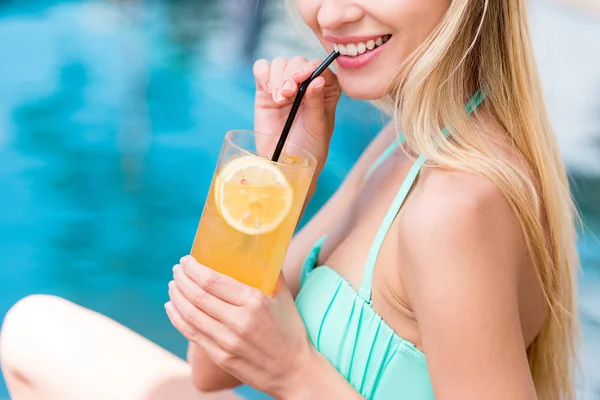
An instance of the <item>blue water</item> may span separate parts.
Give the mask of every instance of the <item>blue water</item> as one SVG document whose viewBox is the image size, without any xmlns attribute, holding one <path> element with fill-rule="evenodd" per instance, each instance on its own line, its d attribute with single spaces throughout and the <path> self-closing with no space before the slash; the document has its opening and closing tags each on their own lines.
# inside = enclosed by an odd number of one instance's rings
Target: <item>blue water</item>
<svg viewBox="0 0 600 400">
<path fill-rule="evenodd" d="M 291 39 L 293 33 L 272 34 L 274 10 L 265 10 L 261 20 L 242 23 L 236 6 L 251 1 L 141 2 L 33 1 L 0 2 L 0 236 L 0 320 L 13 302 L 26 295 L 38 292 L 56 294 L 106 314 L 181 356 L 186 342 L 170 325 L 162 310 L 172 265 L 189 250 L 224 133 L 229 129 L 252 128 L 253 93 L 252 58 L 295 51 L 300 46 Z M 318 192 L 306 212 L 309 217 L 330 196 L 360 153 L 382 125 L 381 115 L 368 105 L 344 98 L 341 103 L 330 158 L 321 179 Z M 580 247 L 584 265 L 582 288 L 582 313 L 592 354 L 600 355 L 600 298 L 596 291 L 600 276 L 600 247 L 589 231 L 581 237 Z M 600 234 L 600 180 L 578 174 L 579 199 L 589 226 Z M 600 370 L 595 356 L 586 358 L 584 389 L 590 397 Z M 0 399 L 8 395 L 0 377 Z"/>
</svg>

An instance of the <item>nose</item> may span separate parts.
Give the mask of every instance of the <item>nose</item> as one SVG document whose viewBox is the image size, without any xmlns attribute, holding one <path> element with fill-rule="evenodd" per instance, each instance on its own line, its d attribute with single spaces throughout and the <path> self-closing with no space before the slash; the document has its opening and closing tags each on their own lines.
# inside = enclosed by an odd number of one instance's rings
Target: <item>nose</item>
<svg viewBox="0 0 600 400">
<path fill-rule="evenodd" d="M 337 29 L 343 25 L 358 21 L 363 17 L 364 13 L 363 9 L 358 5 L 356 0 L 322 0 L 320 8 L 318 12 L 317 19 L 322 30 L 332 30 Z"/>
</svg>

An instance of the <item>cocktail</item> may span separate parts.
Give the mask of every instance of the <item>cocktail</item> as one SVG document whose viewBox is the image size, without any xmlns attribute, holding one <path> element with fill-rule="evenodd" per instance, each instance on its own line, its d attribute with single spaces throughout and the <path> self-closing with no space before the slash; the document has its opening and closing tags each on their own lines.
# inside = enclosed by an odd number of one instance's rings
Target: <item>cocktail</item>
<svg viewBox="0 0 600 400">
<path fill-rule="evenodd" d="M 290 242 L 298 222 L 316 166 L 316 160 L 307 152 L 291 143 L 286 143 L 277 162 L 270 161 L 279 137 L 251 131 L 231 131 L 226 134 L 224 142 L 192 248 L 191 255 L 200 263 L 258 289 L 268 295 L 272 295 Z"/>
</svg>

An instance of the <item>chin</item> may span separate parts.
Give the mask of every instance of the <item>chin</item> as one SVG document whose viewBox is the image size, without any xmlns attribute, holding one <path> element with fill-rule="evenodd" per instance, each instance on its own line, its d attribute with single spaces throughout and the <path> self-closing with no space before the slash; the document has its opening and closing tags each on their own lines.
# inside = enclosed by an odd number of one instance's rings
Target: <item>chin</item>
<svg viewBox="0 0 600 400">
<path fill-rule="evenodd" d="M 342 71 L 338 72 L 338 78 L 340 86 L 343 92 L 350 97 L 355 99 L 372 101 L 382 99 L 388 90 L 389 82 L 376 79 L 372 76 L 349 76 Z"/>
</svg>

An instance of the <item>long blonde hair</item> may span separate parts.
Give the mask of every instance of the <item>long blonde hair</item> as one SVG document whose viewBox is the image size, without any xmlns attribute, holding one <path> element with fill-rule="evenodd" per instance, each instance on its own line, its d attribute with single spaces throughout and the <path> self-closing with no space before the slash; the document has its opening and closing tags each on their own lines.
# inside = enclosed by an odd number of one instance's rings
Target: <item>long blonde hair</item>
<svg viewBox="0 0 600 400">
<path fill-rule="evenodd" d="M 529 365 L 538 396 L 542 400 L 575 399 L 574 371 L 577 364 L 576 341 L 579 331 L 576 301 L 576 272 L 579 264 L 575 243 L 577 213 L 570 192 L 566 173 L 545 107 L 531 44 L 525 0 L 463 0 L 452 1 L 441 22 L 422 45 L 418 47 L 400 68 L 390 87 L 390 94 L 377 104 L 396 115 L 412 153 L 426 155 L 429 164 L 479 174 L 494 182 L 504 194 L 518 218 L 537 276 L 550 311 L 544 327 L 527 350 Z M 465 102 L 480 89 L 486 96 L 485 109 L 504 131 L 505 144 L 523 156 L 526 168 L 494 153 L 481 136 L 482 123 L 465 113 Z M 444 128 L 450 128 L 450 139 L 444 133 Z M 298 12 L 287 0 L 291 13 Z"/>
<path fill-rule="evenodd" d="M 575 399 L 574 372 L 576 361 L 575 349 L 578 326 L 576 308 L 576 273 L 578 262 L 576 247 L 575 207 L 570 192 L 566 173 L 545 107 L 530 40 L 525 0 L 464 0 L 452 1 L 442 21 L 419 48 L 403 64 L 393 82 L 390 97 L 394 111 L 401 110 L 401 127 L 410 149 L 418 154 L 425 154 L 431 164 L 481 175 L 492 181 L 500 188 L 517 216 L 541 286 L 550 311 L 544 327 L 527 350 L 530 369 L 540 399 Z M 465 113 L 464 104 L 479 89 L 487 95 L 485 109 L 504 131 L 504 144 L 521 154 L 526 164 L 525 168 L 494 153 L 481 136 L 482 124 Z M 444 126 L 449 128 L 452 137 L 447 138 L 442 132 Z"/>
</svg>

